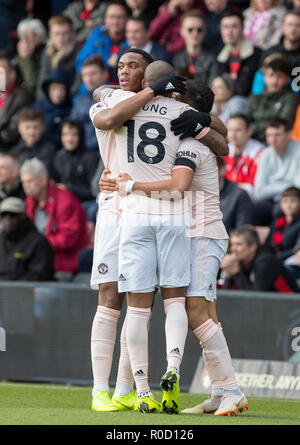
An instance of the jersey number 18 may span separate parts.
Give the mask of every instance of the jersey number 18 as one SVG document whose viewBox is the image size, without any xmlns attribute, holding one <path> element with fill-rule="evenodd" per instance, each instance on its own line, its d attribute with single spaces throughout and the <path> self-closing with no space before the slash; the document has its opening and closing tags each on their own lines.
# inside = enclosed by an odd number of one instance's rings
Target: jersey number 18
<svg viewBox="0 0 300 445">
<path fill-rule="evenodd" d="M 160 162 L 164 159 L 165 153 L 165 148 L 162 142 L 166 136 L 166 132 L 163 126 L 156 122 L 148 122 L 140 126 L 138 133 L 141 140 L 137 146 L 137 154 L 141 161 L 150 164 L 156 164 Z M 134 162 L 134 140 L 135 120 L 129 120 L 123 124 L 127 129 L 127 144 L 128 162 Z M 155 146 L 157 149 L 157 154 L 154 156 L 148 156 L 145 152 L 145 147 L 149 145 Z M 153 129 L 157 130 L 158 134 L 155 138 L 149 138 L 146 133 L 148 129 Z"/>
</svg>

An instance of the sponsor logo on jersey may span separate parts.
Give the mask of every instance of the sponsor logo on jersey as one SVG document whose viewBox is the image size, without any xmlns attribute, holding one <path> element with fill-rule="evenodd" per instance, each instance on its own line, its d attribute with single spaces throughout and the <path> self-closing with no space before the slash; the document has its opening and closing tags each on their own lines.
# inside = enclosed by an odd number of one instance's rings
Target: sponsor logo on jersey
<svg viewBox="0 0 300 445">
<path fill-rule="evenodd" d="M 100 265 L 99 263 L 98 270 L 99 273 L 104 275 L 105 274 L 108 272 L 108 266 L 106 264 L 102 263 Z"/>
<path fill-rule="evenodd" d="M 183 150 L 178 152 L 177 151 L 176 157 L 178 158 L 183 157 L 196 158 L 196 154 L 192 152 L 189 150 Z"/>
<path fill-rule="evenodd" d="M 123 274 L 120 274 L 118 280 L 121 281 L 126 281 L 126 279 Z"/>
</svg>

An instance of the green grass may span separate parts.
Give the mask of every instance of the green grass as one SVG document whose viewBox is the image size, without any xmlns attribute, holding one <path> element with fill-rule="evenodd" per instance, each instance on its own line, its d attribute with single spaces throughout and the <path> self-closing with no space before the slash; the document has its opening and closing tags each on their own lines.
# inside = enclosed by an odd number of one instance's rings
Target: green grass
<svg viewBox="0 0 300 445">
<path fill-rule="evenodd" d="M 177 415 L 155 414 L 148 415 L 135 412 L 94 413 L 90 410 L 91 399 L 91 388 L 87 387 L 59 386 L 40 384 L 27 384 L 0 382 L 0 425 L 300 425 L 300 401 L 283 399 L 266 399 L 249 397 L 249 410 L 237 416 L 229 417 L 217 417 L 213 415 L 195 415 L 181 414 Z M 181 409 L 198 404 L 208 396 L 182 393 L 181 398 Z M 156 399 L 160 400 L 161 392 L 155 392 Z"/>
</svg>

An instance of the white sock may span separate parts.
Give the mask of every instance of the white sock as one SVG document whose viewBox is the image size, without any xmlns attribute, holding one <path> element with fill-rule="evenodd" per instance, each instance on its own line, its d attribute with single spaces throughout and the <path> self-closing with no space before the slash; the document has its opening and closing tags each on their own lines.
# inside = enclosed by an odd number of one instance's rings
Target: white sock
<svg viewBox="0 0 300 445">
<path fill-rule="evenodd" d="M 147 326 L 151 313 L 151 307 L 147 308 L 140 308 L 128 306 L 127 311 L 127 322 L 126 335 L 128 352 L 129 352 L 131 366 L 136 386 L 137 393 L 146 393 L 150 391 L 148 380 L 148 330 Z"/>
<path fill-rule="evenodd" d="M 171 298 L 163 301 L 166 315 L 165 326 L 165 330 L 167 353 L 167 357 L 168 369 L 176 369 L 179 375 L 180 366 L 184 350 L 185 342 L 188 330 L 188 321 L 185 306 L 185 298 L 177 297 L 179 298 Z"/>
<path fill-rule="evenodd" d="M 94 388 L 100 388 L 109 391 L 109 377 L 110 373 L 114 347 L 115 343 L 117 324 L 120 312 L 116 310 L 99 305 L 93 321 L 91 337 L 91 354 L 94 383 Z"/>
</svg>

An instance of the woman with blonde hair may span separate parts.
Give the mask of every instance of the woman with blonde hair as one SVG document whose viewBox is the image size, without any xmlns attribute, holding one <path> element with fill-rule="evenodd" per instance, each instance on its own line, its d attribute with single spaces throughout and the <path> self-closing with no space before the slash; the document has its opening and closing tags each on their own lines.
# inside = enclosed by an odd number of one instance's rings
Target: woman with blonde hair
<svg viewBox="0 0 300 445">
<path fill-rule="evenodd" d="M 286 10 L 282 5 L 282 0 L 251 0 L 250 7 L 244 11 L 244 36 L 252 42 L 256 46 L 263 50 L 266 50 L 275 45 L 280 41 L 282 30 L 282 24 Z"/>
</svg>

